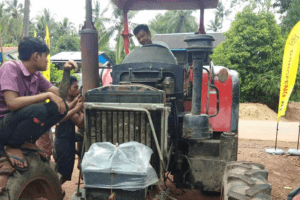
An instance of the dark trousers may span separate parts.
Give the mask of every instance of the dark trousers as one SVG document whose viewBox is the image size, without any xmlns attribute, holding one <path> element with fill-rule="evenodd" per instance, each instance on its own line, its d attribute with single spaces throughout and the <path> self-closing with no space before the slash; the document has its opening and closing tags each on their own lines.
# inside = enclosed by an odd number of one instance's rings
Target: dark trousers
<svg viewBox="0 0 300 200">
<path fill-rule="evenodd" d="M 73 137 L 67 138 L 55 138 L 54 153 L 54 159 L 58 166 L 58 171 L 62 176 L 64 181 L 72 180 L 71 179 L 74 165 L 75 157 L 75 133 Z"/>
<path fill-rule="evenodd" d="M 59 114 L 57 105 L 53 102 L 42 104 L 34 104 L 30 105 L 18 110 L 8 113 L 4 118 L 0 119 L 0 151 L 4 149 L 4 144 L 16 148 L 18 148 L 27 141 L 33 143 L 35 143 L 37 139 L 52 127 L 56 124 L 67 114 L 68 110 L 67 103 L 66 106 L 66 112 L 63 114 Z"/>
</svg>

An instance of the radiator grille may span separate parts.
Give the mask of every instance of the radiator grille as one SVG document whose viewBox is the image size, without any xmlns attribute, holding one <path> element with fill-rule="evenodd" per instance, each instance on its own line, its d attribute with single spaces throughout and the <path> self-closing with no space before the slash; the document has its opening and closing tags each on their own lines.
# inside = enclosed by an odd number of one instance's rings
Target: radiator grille
<svg viewBox="0 0 300 200">
<path fill-rule="evenodd" d="M 114 144 L 118 143 L 119 144 L 130 141 L 136 141 L 146 145 L 151 148 L 152 138 L 152 133 L 150 125 L 145 112 L 141 112 L 109 111 L 102 111 L 96 110 L 98 111 L 88 111 L 89 117 L 90 131 L 90 139 L 92 144 L 98 142 L 103 142 L 107 141 Z"/>
<path fill-rule="evenodd" d="M 146 145 L 154 151 L 151 158 L 151 164 L 159 175 L 160 173 L 160 166 L 159 157 L 148 118 L 145 112 L 125 111 L 94 110 L 86 109 L 86 112 L 88 128 L 87 134 L 88 134 L 89 143 L 92 144 L 98 142 L 110 142 L 114 144 L 121 144 L 130 141 L 136 141 Z M 151 116 L 158 139 L 160 145 L 161 131 L 161 112 L 157 111 L 151 112 Z"/>
</svg>

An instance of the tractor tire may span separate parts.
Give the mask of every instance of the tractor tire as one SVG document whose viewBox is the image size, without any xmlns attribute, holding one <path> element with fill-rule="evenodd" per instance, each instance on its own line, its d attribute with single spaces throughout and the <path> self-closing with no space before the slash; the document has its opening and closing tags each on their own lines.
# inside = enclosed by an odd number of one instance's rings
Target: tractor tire
<svg viewBox="0 0 300 200">
<path fill-rule="evenodd" d="M 263 200 L 261 199 L 267 200 L 271 200 L 270 193 L 271 195 L 271 184 L 267 182 L 268 176 L 268 171 L 264 169 L 264 165 L 256 163 L 242 162 L 227 162 L 226 167 L 223 179 L 223 188 L 224 200 Z"/>
<path fill-rule="evenodd" d="M 32 152 L 24 153 L 29 164 L 29 170 L 25 172 L 18 172 L 17 169 L 14 173 L 10 175 L 8 181 L 6 185 L 6 189 L 2 195 L 0 195 L 0 200 L 34 200 L 38 199 L 57 200 L 62 200 L 63 198 L 61 185 L 59 175 L 57 172 L 57 167 L 55 163 L 48 162 L 42 161 L 38 153 Z"/>
</svg>

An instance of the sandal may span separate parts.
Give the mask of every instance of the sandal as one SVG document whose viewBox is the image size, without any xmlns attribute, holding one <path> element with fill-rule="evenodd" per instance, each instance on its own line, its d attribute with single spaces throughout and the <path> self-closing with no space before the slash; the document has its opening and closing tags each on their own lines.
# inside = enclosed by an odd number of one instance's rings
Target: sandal
<svg viewBox="0 0 300 200">
<path fill-rule="evenodd" d="M 5 151 L 3 154 L 6 158 L 8 163 L 14 168 L 18 171 L 20 172 L 24 172 L 29 170 L 29 163 L 26 159 L 25 154 L 23 158 L 24 159 L 22 159 L 18 157 L 13 155 L 8 155 Z M 27 167 L 22 167 L 24 168 L 15 165 L 12 163 L 10 159 L 11 159 L 11 158 L 19 161 L 23 163 L 27 162 Z"/>
</svg>

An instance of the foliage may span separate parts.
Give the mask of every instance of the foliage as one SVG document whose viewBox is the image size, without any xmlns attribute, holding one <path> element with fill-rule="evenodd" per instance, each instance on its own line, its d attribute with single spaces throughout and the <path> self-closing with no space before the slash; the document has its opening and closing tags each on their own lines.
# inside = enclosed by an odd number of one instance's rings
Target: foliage
<svg viewBox="0 0 300 200">
<path fill-rule="evenodd" d="M 56 64 L 50 63 L 50 82 L 56 86 L 58 86 L 62 79 L 63 75 L 63 70 L 59 70 L 55 65 Z M 71 72 L 71 75 L 74 75 L 75 74 L 73 69 Z M 78 78 L 80 77 L 75 76 Z"/>
<path fill-rule="evenodd" d="M 64 51 L 79 51 L 80 49 L 80 39 L 78 37 L 65 35 L 66 36 L 62 35 L 64 36 L 60 36 L 59 40 L 58 40 L 56 45 L 55 52 L 53 53 L 58 53 Z"/>
<path fill-rule="evenodd" d="M 22 3 L 18 3 L 18 0 L 6 0 L 5 3 L 6 7 L 4 8 L 3 4 L 0 4 L 0 8 L 2 17 L 0 16 L 2 19 L 0 25 L 2 29 L 2 37 L 3 43 L 14 43 L 16 46 L 22 37 L 23 23 L 23 5 Z"/>
<path fill-rule="evenodd" d="M 187 10 L 188 11 L 182 10 L 175 10 L 173 11 L 168 11 L 164 14 L 160 14 L 156 15 L 154 19 L 150 21 L 149 27 L 154 30 L 158 33 L 173 33 L 192 32 L 196 32 L 197 30 L 197 25 L 195 17 L 192 15 L 193 11 Z"/>
<path fill-rule="evenodd" d="M 15 45 L 11 43 L 6 43 L 8 44 L 3 44 L 3 47 L 14 47 Z"/>
<path fill-rule="evenodd" d="M 63 70 L 60 70 L 55 67 L 55 64 L 51 63 L 50 66 L 50 82 L 55 85 L 57 86 L 60 81 L 62 80 L 63 74 Z"/>
<path fill-rule="evenodd" d="M 300 0 L 291 0 L 291 6 L 288 8 L 287 13 L 285 17 L 284 16 L 281 23 L 282 31 L 284 32 L 282 33 L 287 35 L 291 30 L 295 24 L 299 21 L 300 21 L 300 11 L 299 13 L 300 7 Z"/>
<path fill-rule="evenodd" d="M 287 11 L 290 6 L 291 0 L 276 0 L 276 1 L 273 5 L 273 7 L 276 7 L 274 8 L 278 7 L 280 8 L 279 13 L 281 13 L 281 14 Z"/>
<path fill-rule="evenodd" d="M 223 23 L 226 17 L 228 17 L 231 13 L 231 7 L 230 9 L 226 9 L 222 2 L 223 1 L 220 1 L 217 6 L 217 8 L 215 12 L 215 16 L 214 20 L 211 20 L 207 30 L 211 30 L 215 32 L 219 31 L 217 30 L 222 30 L 223 26 Z"/>
<path fill-rule="evenodd" d="M 240 102 L 258 102 L 265 103 L 274 110 L 278 104 L 278 99 L 280 86 L 281 70 L 284 45 L 284 39 L 280 33 L 280 28 L 277 24 L 273 14 L 264 12 L 256 13 L 253 12 L 254 7 L 246 6 L 243 11 L 237 14 L 233 23 L 229 31 L 225 33 L 226 41 L 221 43 L 214 51 L 212 58 L 215 64 L 225 66 L 231 69 L 235 69 L 239 72 L 240 86 Z"/>
</svg>

